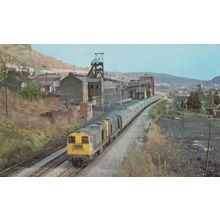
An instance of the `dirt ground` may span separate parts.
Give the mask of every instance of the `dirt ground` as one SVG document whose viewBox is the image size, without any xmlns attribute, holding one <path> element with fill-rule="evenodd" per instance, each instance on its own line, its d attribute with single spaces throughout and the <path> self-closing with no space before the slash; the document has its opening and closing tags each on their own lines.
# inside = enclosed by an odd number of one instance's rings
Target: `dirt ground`
<svg viewBox="0 0 220 220">
<path fill-rule="evenodd" d="M 182 148 L 186 150 L 188 155 L 188 159 L 192 162 L 196 162 L 196 176 L 204 176 L 205 170 L 205 164 L 207 151 L 209 131 L 210 127 L 210 123 L 212 120 L 212 128 L 210 146 L 209 163 L 208 172 L 208 176 L 220 176 L 220 119 L 212 119 L 200 116 L 193 114 L 190 115 L 178 116 L 166 116 L 168 115 L 161 116 L 157 123 L 161 129 L 161 133 L 167 134 L 172 137 L 174 144 L 177 148 Z"/>
</svg>

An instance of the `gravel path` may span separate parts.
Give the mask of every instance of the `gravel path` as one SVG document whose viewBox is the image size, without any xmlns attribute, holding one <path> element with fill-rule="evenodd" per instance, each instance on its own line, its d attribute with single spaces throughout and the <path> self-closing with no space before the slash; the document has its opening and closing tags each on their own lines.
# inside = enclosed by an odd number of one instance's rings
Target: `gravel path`
<svg viewBox="0 0 220 220">
<path fill-rule="evenodd" d="M 18 172 L 17 172 L 11 176 L 18 177 L 22 177 L 31 175 L 33 173 L 41 167 L 47 163 L 60 155 L 66 151 L 66 147 L 65 147 L 53 153 L 49 156 L 43 159 L 29 167 L 25 168 Z"/>
<path fill-rule="evenodd" d="M 113 176 L 117 176 L 118 169 L 122 162 L 125 154 L 129 147 L 134 147 L 143 143 L 143 139 L 144 135 L 147 131 L 151 120 L 149 115 L 149 111 L 152 106 L 143 111 L 126 129 L 116 140 L 113 144 L 113 145 L 110 151 L 105 154 L 103 158 L 99 161 L 91 168 L 90 168 L 84 176 L 91 177 L 100 177 L 107 176 L 105 177 Z"/>
</svg>

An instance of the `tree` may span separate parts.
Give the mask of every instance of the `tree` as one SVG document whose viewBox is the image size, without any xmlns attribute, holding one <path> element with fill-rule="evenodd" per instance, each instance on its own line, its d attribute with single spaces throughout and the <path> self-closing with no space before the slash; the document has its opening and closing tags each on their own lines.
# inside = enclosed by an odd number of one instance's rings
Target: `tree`
<svg viewBox="0 0 220 220">
<path fill-rule="evenodd" d="M 29 100 L 30 101 L 37 100 L 41 98 L 42 94 L 39 86 L 32 81 L 30 79 L 27 83 L 27 85 L 23 90 L 22 88 L 21 95 L 21 96 Z"/>
<path fill-rule="evenodd" d="M 201 107 L 201 103 L 200 98 L 198 92 L 191 92 L 191 93 L 187 100 L 187 107 L 189 108 L 200 109 Z"/>
</svg>

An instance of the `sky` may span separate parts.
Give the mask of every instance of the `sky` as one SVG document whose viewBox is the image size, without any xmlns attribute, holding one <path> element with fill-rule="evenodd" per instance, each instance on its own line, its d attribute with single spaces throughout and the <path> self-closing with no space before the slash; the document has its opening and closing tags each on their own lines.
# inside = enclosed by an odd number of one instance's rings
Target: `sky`
<svg viewBox="0 0 220 220">
<path fill-rule="evenodd" d="M 104 66 L 106 71 L 129 72 L 144 72 L 167 73 L 172 75 L 185 77 L 204 80 L 209 80 L 219 75 L 220 75 L 220 45 L 208 44 L 165 44 L 33 44 L 32 48 L 37 51 L 74 65 L 82 67 L 89 67 L 91 61 L 94 57 L 94 52 L 104 52 Z"/>
</svg>

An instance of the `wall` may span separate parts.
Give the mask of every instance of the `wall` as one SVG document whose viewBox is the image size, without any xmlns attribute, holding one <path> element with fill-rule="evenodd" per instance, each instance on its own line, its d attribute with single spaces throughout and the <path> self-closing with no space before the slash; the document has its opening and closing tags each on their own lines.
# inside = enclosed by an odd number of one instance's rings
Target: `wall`
<svg viewBox="0 0 220 220">
<path fill-rule="evenodd" d="M 101 94 L 101 83 L 99 82 L 90 82 L 88 83 L 89 89 L 89 96 L 100 96 Z"/>
<path fill-rule="evenodd" d="M 60 82 L 60 96 L 63 101 L 73 102 L 73 104 L 77 104 L 78 105 L 82 102 L 87 100 L 86 97 L 87 85 L 83 85 L 83 82 L 75 77 L 73 76 L 69 76 L 65 78 Z M 84 89 L 84 93 L 83 91 Z"/>
</svg>

